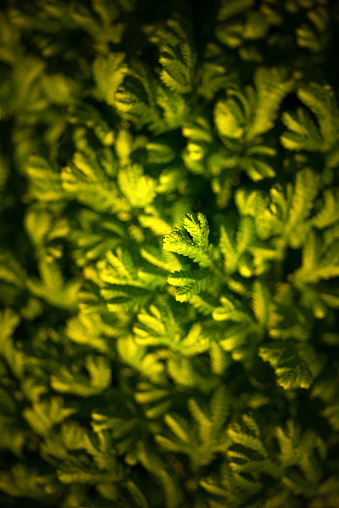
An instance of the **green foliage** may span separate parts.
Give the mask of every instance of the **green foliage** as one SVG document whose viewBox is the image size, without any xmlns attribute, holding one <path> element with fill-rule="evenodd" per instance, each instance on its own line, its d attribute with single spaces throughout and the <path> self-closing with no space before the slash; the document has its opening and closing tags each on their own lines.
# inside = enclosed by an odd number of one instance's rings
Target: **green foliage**
<svg viewBox="0 0 339 508">
<path fill-rule="evenodd" d="M 208 241 L 209 229 L 206 218 L 203 214 L 199 213 L 196 215 L 193 213 L 188 213 L 183 220 L 183 226 L 189 234 L 182 232 L 179 228 L 175 229 L 168 235 L 164 239 L 164 248 L 165 250 L 186 256 L 192 259 L 202 267 L 209 267 L 212 263 Z"/>
<path fill-rule="evenodd" d="M 135 0 L 41 1 L 5 0 L 0 17 L 0 506 L 150 508 L 333 508 L 339 506 L 338 406 L 339 210 L 338 4 L 327 0 L 224 0 L 207 2 Z"/>
</svg>

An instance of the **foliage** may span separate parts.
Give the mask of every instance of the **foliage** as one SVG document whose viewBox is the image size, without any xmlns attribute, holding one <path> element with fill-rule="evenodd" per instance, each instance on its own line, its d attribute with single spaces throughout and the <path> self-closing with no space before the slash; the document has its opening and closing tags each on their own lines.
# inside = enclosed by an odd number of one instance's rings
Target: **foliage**
<svg viewBox="0 0 339 508">
<path fill-rule="evenodd" d="M 10 507 L 19 503 L 28 507 L 207 508 L 336 508 L 339 503 L 338 309 L 339 305 L 339 113 L 338 62 L 339 6 L 328 0 L 223 0 L 207 2 L 136 0 L 38 1 L 4 0 L 0 15 L 0 404 L 0 505 Z"/>
</svg>

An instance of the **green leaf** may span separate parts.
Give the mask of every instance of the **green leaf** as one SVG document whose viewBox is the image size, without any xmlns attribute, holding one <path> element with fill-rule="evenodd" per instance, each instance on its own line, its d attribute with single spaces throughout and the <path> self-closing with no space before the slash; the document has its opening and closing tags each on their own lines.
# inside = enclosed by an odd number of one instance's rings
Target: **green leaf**
<svg viewBox="0 0 339 508">
<path fill-rule="evenodd" d="M 99 356 L 89 355 L 86 359 L 86 367 L 89 373 L 91 385 L 96 388 L 100 390 L 104 390 L 110 386 L 111 382 L 112 374 L 110 362 L 107 358 L 103 356 Z"/>
<path fill-rule="evenodd" d="M 167 414 L 164 419 L 165 422 L 179 441 L 187 444 L 190 442 L 189 429 L 187 423 L 184 419 L 177 415 L 173 415 Z"/>
<path fill-rule="evenodd" d="M 147 500 L 142 492 L 136 484 L 130 480 L 127 483 L 127 487 L 132 497 L 136 507 L 141 508 L 150 508 L 150 506 L 147 501 Z"/>
<path fill-rule="evenodd" d="M 16 416 L 0 415 L 0 430 L 2 438 L 0 445 L 0 449 L 5 450 L 9 450 L 19 458 L 23 461 L 23 448 L 27 440 L 27 431 L 22 429 L 22 425 L 20 425 Z M 14 406 L 14 414 L 16 410 Z M 1 399 L 3 398 L 1 393 Z M 1 484 L 1 479 L 0 480 L 0 486 Z M 3 406 L 1 409 L 3 410 Z"/>
<path fill-rule="evenodd" d="M 74 103 L 79 95 L 80 95 L 81 87 L 80 83 L 76 81 L 69 77 L 62 74 L 45 74 L 42 79 L 42 86 L 45 93 L 49 100 L 52 104 L 61 105 L 66 105 Z"/>
<path fill-rule="evenodd" d="M 339 276 L 339 241 L 335 242 L 328 248 L 321 248 L 321 239 L 314 230 L 311 230 L 302 249 L 302 266 L 295 271 L 290 277 L 291 279 L 297 286 L 307 284 L 314 284 L 324 279 L 325 280 Z"/>
<path fill-rule="evenodd" d="M 100 96 L 104 99 L 107 104 L 111 105 L 115 105 L 115 94 L 124 79 L 128 69 L 125 60 L 125 53 L 111 53 L 106 56 L 98 56 L 93 63 L 93 75 L 97 85 Z"/>
<path fill-rule="evenodd" d="M 232 424 L 228 429 L 227 433 L 230 438 L 232 442 L 255 451 L 265 458 L 269 456 L 266 450 L 258 427 L 255 421 L 252 416 L 247 415 L 243 415 L 243 424 L 241 425 L 237 423 Z"/>
<path fill-rule="evenodd" d="M 65 484 L 81 483 L 83 484 L 96 485 L 99 483 L 105 483 L 118 482 L 123 479 L 123 474 L 119 471 L 103 471 L 94 467 L 90 467 L 85 461 L 74 457 L 70 460 L 60 465 L 57 470 L 57 476 L 60 481 Z"/>
<path fill-rule="evenodd" d="M 12 336 L 20 321 L 20 317 L 9 308 L 7 308 L 0 313 L 0 353 L 7 363 L 14 375 L 19 379 L 23 378 L 24 374 L 25 358 L 24 354 L 16 348 Z"/>
<path fill-rule="evenodd" d="M 249 106 L 245 98 L 238 93 L 230 91 L 230 96 L 224 100 L 217 103 L 214 109 L 214 121 L 220 135 L 235 139 L 239 139 L 244 135 L 246 118 L 249 113 Z"/>
<path fill-rule="evenodd" d="M 273 368 L 277 377 L 277 383 L 286 390 L 291 390 L 301 388 L 308 389 L 311 385 L 313 381 L 312 371 L 306 361 L 304 361 L 304 347 L 295 346 L 297 344 L 290 342 L 281 342 L 274 344 L 268 344 L 259 348 L 259 356 L 265 361 L 269 362 Z"/>
<path fill-rule="evenodd" d="M 149 419 L 157 419 L 161 417 L 166 414 L 172 405 L 171 390 L 165 385 L 157 385 L 146 382 L 138 383 L 138 390 L 134 396 L 136 401 L 144 406 L 145 414 Z"/>
<path fill-rule="evenodd" d="M 11 251 L 0 249 L 0 280 L 13 285 L 19 288 L 23 288 L 25 284 L 26 274 L 24 268 L 20 264 Z"/>
<path fill-rule="evenodd" d="M 318 5 L 308 12 L 308 22 L 300 25 L 296 30 L 297 42 L 300 46 L 308 48 L 313 53 L 319 53 L 325 50 L 329 41 L 330 21 L 330 15 L 325 6 Z"/>
<path fill-rule="evenodd" d="M 122 361 L 150 379 L 155 382 L 161 381 L 164 373 L 164 365 L 160 358 L 161 355 L 154 353 L 147 353 L 146 347 L 138 343 L 132 336 L 119 338 L 117 342 L 117 350 Z"/>
<path fill-rule="evenodd" d="M 254 78 L 256 98 L 255 99 L 255 108 L 252 114 L 252 120 L 249 124 L 246 134 L 247 139 L 251 139 L 268 131 L 274 127 L 274 123 L 278 115 L 280 105 L 285 96 L 293 89 L 294 83 L 287 72 L 285 68 L 274 68 L 270 69 L 260 68 L 256 72 Z"/>
<path fill-rule="evenodd" d="M 207 267 L 211 265 L 212 261 L 209 255 L 208 246 L 209 227 L 205 216 L 199 212 L 198 214 L 190 213 L 186 214 L 183 220 L 183 227 L 192 235 L 189 236 L 178 228 L 174 228 L 170 234 L 165 236 L 163 243 L 163 248 L 168 251 L 183 255 L 189 257 L 199 264 L 202 267 Z"/>
<path fill-rule="evenodd" d="M 280 138 L 281 143 L 283 147 L 292 150 L 299 151 L 303 150 L 308 151 L 317 151 L 322 150 L 323 140 L 314 121 L 312 119 L 307 110 L 303 109 L 299 109 L 295 112 L 284 112 L 282 115 L 283 124 L 290 130 L 283 133 Z"/>
<path fill-rule="evenodd" d="M 236 242 L 235 241 L 235 229 L 234 224 L 230 223 L 229 225 L 225 226 L 222 224 L 220 228 L 220 237 L 219 246 L 221 251 L 224 256 L 224 261 L 227 271 L 232 273 L 236 270 L 238 258 Z"/>
<path fill-rule="evenodd" d="M 235 300 L 233 296 L 230 294 L 226 296 L 222 295 L 220 298 L 220 302 L 221 306 L 216 308 L 213 313 L 213 319 L 217 321 L 230 321 L 244 323 L 242 322 L 252 323 L 252 318 L 249 312 L 244 304 L 240 300 Z"/>
<path fill-rule="evenodd" d="M 236 16 L 240 14 L 245 11 L 246 12 L 249 8 L 253 6 L 255 0 L 221 0 L 219 7 L 218 16 L 218 20 L 222 20 L 224 21 Z"/>
<path fill-rule="evenodd" d="M 82 152 L 75 152 L 72 163 L 62 169 L 62 186 L 65 192 L 69 197 L 74 198 L 98 212 L 109 211 L 107 212 L 126 210 L 126 205 L 119 196 L 117 186 L 115 182 L 108 173 L 104 163 L 110 161 L 100 160 L 92 150 L 88 149 Z"/>
<path fill-rule="evenodd" d="M 136 341 L 138 344 L 147 345 L 166 344 L 174 346 L 180 339 L 181 332 L 180 327 L 176 322 L 171 307 L 165 299 L 159 299 L 157 305 L 151 305 L 147 312 L 144 308 L 138 315 L 138 321 L 133 330 L 136 335 Z"/>
<path fill-rule="evenodd" d="M 191 213 L 186 214 L 183 220 L 183 225 L 185 229 L 189 232 L 192 237 L 194 243 L 203 249 L 207 249 L 208 245 L 209 226 L 206 217 L 202 213 L 198 212 L 197 214 Z"/>
<path fill-rule="evenodd" d="M 147 261 L 154 266 L 159 268 L 167 272 L 171 272 L 171 273 L 179 271 L 183 269 L 183 265 L 175 255 L 170 252 L 164 250 L 151 245 L 148 245 L 141 247 L 140 252 L 142 257 Z"/>
<path fill-rule="evenodd" d="M 147 124 L 153 130 L 158 129 L 161 122 L 160 110 L 156 103 L 157 84 L 152 69 L 143 61 L 133 60 L 130 64 L 123 83 L 118 89 L 115 94 L 115 106 L 120 116 L 125 119 L 133 122 L 136 126 L 141 127 Z"/>
<path fill-rule="evenodd" d="M 319 229 L 323 229 L 328 227 L 334 224 L 339 221 L 339 186 L 331 189 L 325 189 L 323 193 L 323 205 L 321 209 L 312 220 L 312 223 Z"/>
<path fill-rule="evenodd" d="M 67 321 L 66 328 L 66 335 L 76 344 L 89 347 L 90 348 L 106 354 L 110 352 L 111 341 L 109 340 L 114 333 L 114 330 L 110 329 L 110 327 L 104 323 L 100 315 L 95 313 L 91 314 L 87 314 L 81 311 L 78 315 L 73 317 Z"/>
<path fill-rule="evenodd" d="M 238 229 L 236 229 L 238 218 L 236 214 L 231 214 L 231 213 L 223 218 L 220 228 L 220 235 L 219 246 L 221 251 L 224 256 L 224 264 L 227 273 L 231 274 L 237 271 L 244 277 L 247 278 L 251 276 L 253 270 L 251 258 L 249 255 L 250 250 L 256 238 L 254 220 L 251 216 L 245 215 L 241 215 L 238 226 Z"/>
<path fill-rule="evenodd" d="M 105 366 L 100 372 L 100 365 L 98 373 L 98 365 L 89 364 L 88 367 L 91 377 L 91 384 L 86 375 L 78 373 L 73 373 L 63 365 L 58 372 L 51 375 L 51 385 L 54 390 L 63 393 L 75 394 L 82 397 L 88 397 L 100 394 L 108 385 L 109 379 L 109 375 L 105 369 Z"/>
<path fill-rule="evenodd" d="M 77 412 L 77 409 L 67 408 L 63 407 L 63 399 L 59 397 L 52 397 L 52 399 L 34 403 L 32 408 L 26 407 L 23 412 L 23 415 L 30 425 L 33 430 L 40 436 L 45 436 L 49 434 L 53 426 L 62 422 L 69 416 Z"/>
<path fill-rule="evenodd" d="M 169 89 L 180 94 L 184 94 L 192 91 L 196 59 L 196 55 L 193 47 L 193 41 L 191 35 L 191 26 L 188 20 L 178 16 L 177 19 L 168 19 L 164 24 L 159 24 L 156 30 L 150 25 L 146 29 L 151 41 L 159 46 L 160 53 L 159 58 L 159 63 L 161 66 L 159 74 L 162 81 Z"/>
<path fill-rule="evenodd" d="M 132 207 L 140 208 L 144 208 L 152 203 L 156 195 L 156 182 L 152 177 L 145 175 L 142 166 L 138 164 L 134 164 L 133 166 L 128 166 L 120 169 L 118 176 L 118 184 L 121 191 L 126 197 Z"/>
<path fill-rule="evenodd" d="M 182 302 L 190 301 L 193 296 L 198 294 L 205 290 L 209 287 L 211 283 L 211 279 L 208 275 L 208 272 L 201 270 L 197 270 L 189 272 L 181 271 L 177 273 L 170 275 L 167 280 L 169 284 L 177 288 L 175 295 L 176 300 Z"/>
<path fill-rule="evenodd" d="M 319 124 L 320 132 L 324 141 L 324 148 L 327 149 L 338 139 L 339 133 L 339 112 L 338 107 L 333 89 L 328 85 L 321 85 L 316 83 L 312 83 L 298 89 L 298 96 L 302 102 L 306 104 L 316 116 Z"/>
<path fill-rule="evenodd" d="M 270 293 L 266 285 L 265 286 L 262 280 L 261 282 L 258 278 L 253 284 L 252 298 L 253 306 L 253 310 L 256 318 L 261 325 L 265 326 L 270 316 L 270 312 L 271 300 Z"/>
<path fill-rule="evenodd" d="M 29 498 L 38 502 L 47 503 L 50 501 L 49 496 L 45 490 L 45 485 L 49 483 L 52 487 L 56 485 L 54 479 L 50 474 L 45 475 L 41 474 L 37 469 L 22 463 L 17 463 L 12 466 L 10 470 L 0 472 L 0 489 L 11 497 L 17 498 L 24 497 Z"/>
<path fill-rule="evenodd" d="M 309 216 L 314 204 L 314 198 L 318 195 L 320 178 L 318 174 L 307 168 L 300 170 L 297 174 L 294 189 L 291 199 L 290 209 L 284 229 L 284 236 L 288 239 L 291 246 L 295 248 L 299 247 L 302 243 L 308 231 L 306 228 L 305 221 Z"/>
<path fill-rule="evenodd" d="M 75 278 L 71 279 L 66 282 L 56 261 L 52 260 L 51 261 L 46 260 L 39 262 L 39 270 L 41 275 L 41 279 L 33 278 L 27 280 L 27 286 L 33 295 L 45 299 L 49 304 L 59 308 L 68 309 L 73 309 L 77 307 L 78 303 L 78 292 L 81 285 L 81 281 Z"/>
<path fill-rule="evenodd" d="M 31 156 L 26 167 L 27 174 L 29 178 L 30 191 L 35 198 L 43 202 L 47 201 L 48 202 L 58 201 L 67 198 L 67 195 L 62 187 L 62 183 L 60 173 L 52 168 L 45 158 L 38 156 Z"/>
</svg>

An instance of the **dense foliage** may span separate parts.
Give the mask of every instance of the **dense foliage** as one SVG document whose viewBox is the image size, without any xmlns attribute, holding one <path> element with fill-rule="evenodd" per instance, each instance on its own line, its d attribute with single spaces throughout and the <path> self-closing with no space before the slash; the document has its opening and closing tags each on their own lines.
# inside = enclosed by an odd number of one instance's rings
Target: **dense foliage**
<svg viewBox="0 0 339 508">
<path fill-rule="evenodd" d="M 0 506 L 156 508 L 336 508 L 339 504 L 339 318 L 339 83 L 339 3 L 328 0 L 218 0 L 207 2 L 141 0 L 3 0 L 0 15 L 0 110 L 1 114 L 0 205 Z"/>
</svg>

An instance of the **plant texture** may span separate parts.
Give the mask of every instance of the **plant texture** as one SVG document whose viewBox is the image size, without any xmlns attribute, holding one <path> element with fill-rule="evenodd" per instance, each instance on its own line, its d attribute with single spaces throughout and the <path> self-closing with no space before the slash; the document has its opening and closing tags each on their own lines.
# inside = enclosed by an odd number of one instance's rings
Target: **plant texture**
<svg viewBox="0 0 339 508">
<path fill-rule="evenodd" d="M 5 507 L 100 508 L 337 508 L 339 504 L 339 175 L 339 87 L 338 83 L 339 5 L 337 0 L 216 0 L 208 2 L 137 0 L 3 0 L 0 15 L 0 435 L 0 505 Z"/>
</svg>

